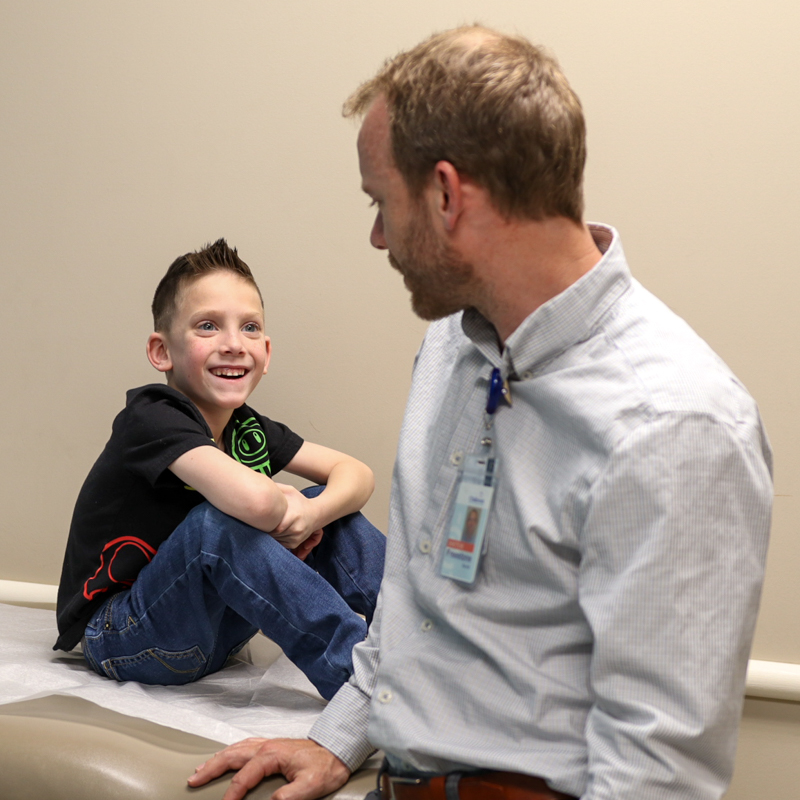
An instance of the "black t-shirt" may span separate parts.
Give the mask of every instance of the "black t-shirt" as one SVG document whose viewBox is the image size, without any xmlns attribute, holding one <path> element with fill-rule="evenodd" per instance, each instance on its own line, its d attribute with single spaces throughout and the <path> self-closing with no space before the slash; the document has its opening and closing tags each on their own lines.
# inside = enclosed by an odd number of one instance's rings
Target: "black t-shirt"
<svg viewBox="0 0 800 800">
<path fill-rule="evenodd" d="M 99 606 L 115 593 L 131 586 L 142 567 L 149 563 L 160 545 L 204 497 L 183 483 L 167 467 L 181 455 L 199 446 L 215 446 L 211 431 L 198 409 L 186 396 L 164 385 L 153 384 L 128 391 L 126 408 L 114 419 L 111 438 L 83 484 L 73 513 L 58 595 L 57 614 L 59 637 L 54 649 L 70 650 L 81 640 L 86 624 Z M 245 465 L 270 477 L 284 468 L 299 450 L 304 440 L 283 425 L 272 421 L 244 405 L 235 410 L 224 432 L 225 452 Z"/>
</svg>

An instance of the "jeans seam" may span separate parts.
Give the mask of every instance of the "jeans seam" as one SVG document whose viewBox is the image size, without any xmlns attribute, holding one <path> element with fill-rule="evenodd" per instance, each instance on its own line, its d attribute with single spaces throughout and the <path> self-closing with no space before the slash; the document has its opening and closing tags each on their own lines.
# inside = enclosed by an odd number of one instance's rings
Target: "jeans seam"
<svg viewBox="0 0 800 800">
<path fill-rule="evenodd" d="M 232 579 L 236 581 L 246 591 L 258 598 L 269 608 L 289 627 L 295 631 L 306 636 L 312 637 L 316 640 L 327 646 L 329 642 L 315 633 L 303 630 L 288 619 L 284 615 L 274 604 L 242 580 L 236 575 L 229 562 L 222 556 L 201 551 L 206 556 L 219 560 L 228 570 Z M 238 611 L 237 611 L 243 618 L 248 619 Z"/>
<path fill-rule="evenodd" d="M 131 656 L 112 657 L 102 662 L 103 669 L 107 672 L 111 672 L 116 679 L 118 674 L 116 670 L 117 666 L 129 666 L 144 662 L 152 658 L 173 673 L 181 675 L 194 673 L 203 667 L 207 660 L 198 645 L 183 651 L 166 651 L 159 648 L 149 648 Z M 158 651 L 169 654 L 176 659 L 195 659 L 196 666 L 192 669 L 176 669 L 159 657 Z M 203 658 L 197 656 L 198 651 Z"/>
<path fill-rule="evenodd" d="M 339 555 L 333 554 L 332 556 L 350 580 L 353 585 L 360 594 L 362 599 L 367 605 L 371 604 L 368 593 L 359 583 L 353 575 L 346 564 L 342 560 Z"/>
</svg>

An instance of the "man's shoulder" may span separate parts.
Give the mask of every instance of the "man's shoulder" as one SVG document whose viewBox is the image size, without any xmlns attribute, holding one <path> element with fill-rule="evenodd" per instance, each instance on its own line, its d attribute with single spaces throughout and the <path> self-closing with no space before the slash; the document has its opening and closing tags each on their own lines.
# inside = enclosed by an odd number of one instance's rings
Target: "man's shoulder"
<svg viewBox="0 0 800 800">
<path fill-rule="evenodd" d="M 635 281 L 628 300 L 628 313 L 608 326 L 607 333 L 610 342 L 630 368 L 633 380 L 641 389 L 654 414 L 672 413 L 705 414 L 716 417 L 719 421 L 734 424 L 746 417 L 754 419 L 757 413 L 754 400 L 726 363 L 687 322 Z"/>
<path fill-rule="evenodd" d="M 756 404 L 743 385 L 718 355 L 687 323 L 634 280 L 630 287 L 587 338 L 574 344 L 546 366 L 536 381 L 522 383 L 515 391 L 527 398 L 561 435 L 577 441 L 591 441 L 596 452 L 608 455 L 635 429 L 667 418 L 704 417 L 714 424 L 722 424 L 747 436 L 762 437 L 762 428 Z"/>
</svg>

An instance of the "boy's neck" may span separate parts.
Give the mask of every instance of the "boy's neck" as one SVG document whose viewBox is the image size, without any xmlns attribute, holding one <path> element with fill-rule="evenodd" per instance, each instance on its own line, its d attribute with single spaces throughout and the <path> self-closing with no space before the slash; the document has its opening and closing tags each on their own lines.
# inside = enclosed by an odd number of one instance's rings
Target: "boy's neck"
<svg viewBox="0 0 800 800">
<path fill-rule="evenodd" d="M 207 424 L 211 430 L 212 436 L 215 442 L 220 449 L 224 450 L 224 430 L 232 416 L 234 410 L 228 409 L 213 409 L 210 414 L 207 410 L 198 407 Z"/>
<path fill-rule="evenodd" d="M 211 431 L 212 437 L 214 441 L 220 449 L 224 450 L 224 430 L 233 415 L 233 409 L 217 407 L 208 407 L 199 405 L 198 403 L 174 386 L 173 386 L 168 379 L 167 383 L 170 387 L 181 394 L 193 403 L 203 417 Z"/>
</svg>

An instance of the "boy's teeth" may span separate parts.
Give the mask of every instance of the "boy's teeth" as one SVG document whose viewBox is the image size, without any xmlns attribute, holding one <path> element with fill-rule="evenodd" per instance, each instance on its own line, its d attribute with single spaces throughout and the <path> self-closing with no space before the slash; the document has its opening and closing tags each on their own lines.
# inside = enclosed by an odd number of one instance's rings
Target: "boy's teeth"
<svg viewBox="0 0 800 800">
<path fill-rule="evenodd" d="M 245 373 L 245 369 L 216 369 L 211 372 L 220 377 L 242 377 Z"/>
</svg>

